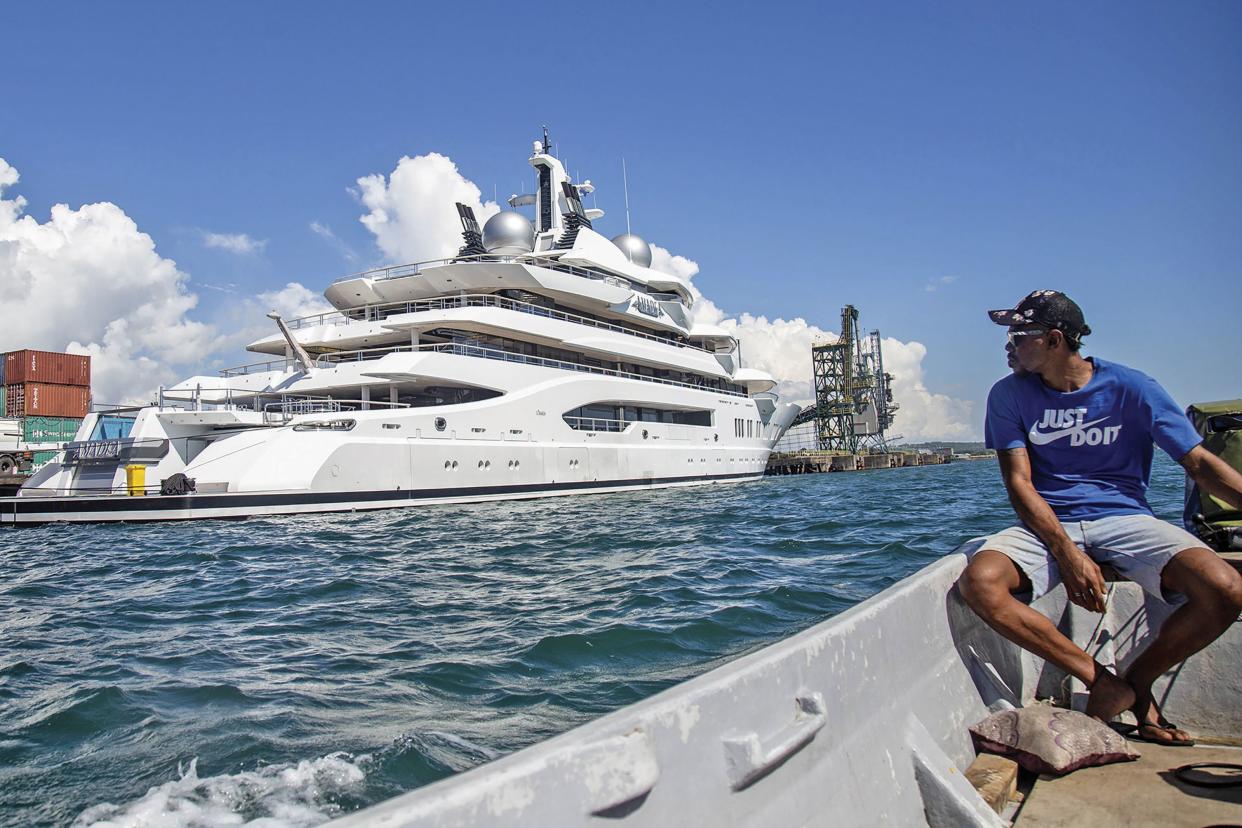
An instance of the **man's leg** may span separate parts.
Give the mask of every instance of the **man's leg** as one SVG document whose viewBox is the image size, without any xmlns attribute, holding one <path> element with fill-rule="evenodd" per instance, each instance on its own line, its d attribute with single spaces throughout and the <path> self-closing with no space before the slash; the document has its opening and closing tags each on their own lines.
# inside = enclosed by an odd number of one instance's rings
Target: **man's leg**
<svg viewBox="0 0 1242 828">
<path fill-rule="evenodd" d="M 1106 722 L 1133 705 L 1136 699 L 1135 693 L 1128 684 L 1111 673 L 1059 631 L 1049 618 L 1014 597 L 1013 593 L 1029 587 L 1029 583 L 1019 567 L 1005 553 L 986 549 L 975 554 L 958 582 L 959 590 L 968 604 L 988 624 L 1007 639 L 1047 660 L 1080 679 L 1090 690 L 1086 713 Z"/>
<path fill-rule="evenodd" d="M 1147 734 L 1161 740 L 1184 741 L 1190 737 L 1183 731 L 1160 726 L 1161 717 L 1155 703 L 1152 688 L 1156 679 L 1173 666 L 1208 645 L 1226 631 L 1242 610 L 1242 578 L 1232 566 L 1206 548 L 1190 548 L 1177 553 L 1165 566 L 1161 575 L 1162 586 L 1167 590 L 1182 593 L 1189 600 L 1169 616 L 1152 642 L 1126 671 L 1126 679 L 1135 689 L 1137 696 L 1133 711 Z"/>
</svg>

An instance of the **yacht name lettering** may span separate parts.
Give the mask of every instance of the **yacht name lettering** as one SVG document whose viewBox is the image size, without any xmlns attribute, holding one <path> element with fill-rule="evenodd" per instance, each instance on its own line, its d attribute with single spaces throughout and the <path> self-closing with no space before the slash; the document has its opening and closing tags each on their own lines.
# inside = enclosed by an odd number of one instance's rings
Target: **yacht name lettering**
<svg viewBox="0 0 1242 828">
<path fill-rule="evenodd" d="M 662 313 L 657 302 L 652 298 L 638 294 L 634 295 L 633 307 L 640 312 L 647 315 L 655 317 L 659 317 Z"/>
<path fill-rule="evenodd" d="M 79 457 L 86 459 L 102 459 L 119 457 L 121 446 L 120 440 L 105 440 L 103 441 L 94 441 L 85 443 L 79 447 Z"/>
</svg>

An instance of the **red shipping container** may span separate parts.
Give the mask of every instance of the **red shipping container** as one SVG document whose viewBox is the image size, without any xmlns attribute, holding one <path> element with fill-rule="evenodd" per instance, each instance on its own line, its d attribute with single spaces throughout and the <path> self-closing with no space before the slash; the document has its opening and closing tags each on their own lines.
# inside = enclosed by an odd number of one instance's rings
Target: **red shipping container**
<svg viewBox="0 0 1242 828">
<path fill-rule="evenodd" d="M 5 417 L 39 416 L 83 418 L 90 412 L 90 388 L 81 386 L 27 382 L 23 383 L 10 383 L 5 386 Z"/>
<path fill-rule="evenodd" d="M 32 350 L 27 349 L 6 353 L 5 358 L 4 383 L 9 384 L 30 382 L 90 387 L 90 356 Z"/>
</svg>

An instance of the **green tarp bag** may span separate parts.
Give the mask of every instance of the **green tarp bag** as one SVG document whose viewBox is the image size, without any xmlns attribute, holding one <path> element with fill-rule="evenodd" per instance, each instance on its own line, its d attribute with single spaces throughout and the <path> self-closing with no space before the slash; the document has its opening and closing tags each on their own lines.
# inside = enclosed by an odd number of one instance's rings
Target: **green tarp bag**
<svg viewBox="0 0 1242 828">
<path fill-rule="evenodd" d="M 1224 502 L 1204 492 L 1187 475 L 1185 508 L 1183 518 L 1186 528 L 1200 537 L 1212 548 L 1218 551 L 1242 551 L 1242 512 L 1228 507 Z M 1204 448 L 1222 459 L 1233 468 L 1242 473 L 1242 399 L 1190 405 L 1186 413 L 1203 439 Z"/>
</svg>

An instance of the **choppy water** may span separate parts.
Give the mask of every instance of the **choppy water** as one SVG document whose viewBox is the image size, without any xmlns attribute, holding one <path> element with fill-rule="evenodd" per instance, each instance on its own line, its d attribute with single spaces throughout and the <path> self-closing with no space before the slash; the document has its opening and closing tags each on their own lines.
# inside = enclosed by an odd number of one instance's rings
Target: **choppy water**
<svg viewBox="0 0 1242 828">
<path fill-rule="evenodd" d="M 0 532 L 0 824 L 224 825 L 264 819 L 263 825 L 309 825 L 454 773 L 568 729 L 838 613 L 947 553 L 963 540 L 1001 527 L 1011 519 L 994 462 L 772 479 L 760 483 L 372 513 L 170 525 L 55 527 Z M 1180 510 L 1180 468 L 1159 458 L 1151 501 L 1160 516 L 1174 519 Z"/>
</svg>

